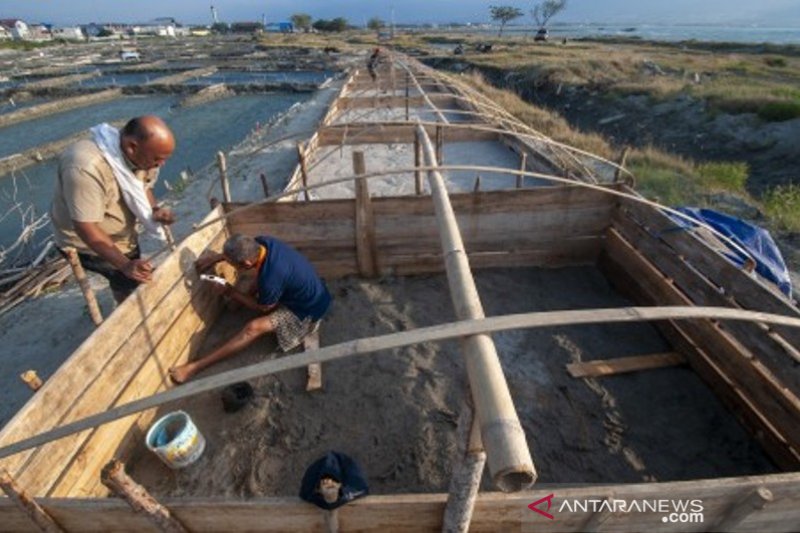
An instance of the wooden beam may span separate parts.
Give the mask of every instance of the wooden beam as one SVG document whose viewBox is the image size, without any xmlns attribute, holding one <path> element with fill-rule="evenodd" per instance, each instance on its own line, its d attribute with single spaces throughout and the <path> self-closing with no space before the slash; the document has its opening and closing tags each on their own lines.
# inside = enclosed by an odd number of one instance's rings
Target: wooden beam
<svg viewBox="0 0 800 533">
<path fill-rule="evenodd" d="M 355 181 L 355 221 L 356 225 L 355 240 L 359 270 L 362 277 L 373 277 L 377 275 L 378 271 L 376 245 L 374 216 L 367 179 Z M 354 151 L 352 155 L 353 159 L 353 167 L 355 175 L 362 175 L 366 173 L 364 157 L 364 152 Z"/>
<path fill-rule="evenodd" d="M 39 530 L 48 533 L 58 533 L 64 531 L 53 518 L 28 494 L 20 488 L 5 468 L 0 468 L 0 488 L 6 495 L 30 520 Z"/>
<path fill-rule="evenodd" d="M 573 378 L 596 377 L 615 375 L 625 373 L 682 365 L 686 363 L 685 357 L 679 353 L 669 352 L 653 354 L 623 357 L 612 359 L 580 362 L 566 365 L 567 370 Z"/>
<path fill-rule="evenodd" d="M 126 474 L 123 463 L 113 459 L 103 469 L 101 473 L 101 480 L 113 493 L 127 502 L 135 512 L 144 514 L 160 531 L 167 533 L 187 533 L 187 529 L 173 516 L 168 509 L 155 500 L 144 487 L 137 483 Z"/>
<path fill-rule="evenodd" d="M 468 377 L 478 420 L 481 425 L 481 433 L 493 482 L 502 490 L 508 492 L 523 490 L 536 480 L 536 473 L 524 433 L 515 409 L 493 340 L 487 334 L 463 338 L 461 344 L 467 364 Z M 437 170 L 428 172 L 429 185 L 435 208 L 445 266 L 456 316 L 460 319 L 479 319 L 484 317 L 484 312 L 472 274 L 459 228 L 442 176 Z M 423 146 L 428 164 L 435 167 L 437 158 L 434 148 L 424 128 L 418 125 L 417 134 Z"/>
</svg>

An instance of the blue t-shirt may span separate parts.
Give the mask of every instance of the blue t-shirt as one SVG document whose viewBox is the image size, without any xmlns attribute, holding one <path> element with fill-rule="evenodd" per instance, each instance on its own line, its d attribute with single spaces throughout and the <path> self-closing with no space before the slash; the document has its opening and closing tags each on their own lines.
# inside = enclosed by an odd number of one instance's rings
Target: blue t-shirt
<svg viewBox="0 0 800 533">
<path fill-rule="evenodd" d="M 267 247 L 267 256 L 258 273 L 258 303 L 262 305 L 282 304 L 295 314 L 300 320 L 310 317 L 314 320 L 320 320 L 327 311 L 331 302 L 331 297 L 324 284 L 306 258 L 287 244 L 273 237 L 264 236 L 255 238 L 258 243 Z"/>
</svg>

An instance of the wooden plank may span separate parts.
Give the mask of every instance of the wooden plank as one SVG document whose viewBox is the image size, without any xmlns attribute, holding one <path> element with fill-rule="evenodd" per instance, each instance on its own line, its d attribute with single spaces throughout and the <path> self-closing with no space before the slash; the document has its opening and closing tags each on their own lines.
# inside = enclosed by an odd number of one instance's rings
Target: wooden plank
<svg viewBox="0 0 800 533">
<path fill-rule="evenodd" d="M 792 532 L 800 521 L 800 474 L 790 473 L 708 480 L 571 487 L 537 486 L 537 490 L 511 494 L 484 492 L 478 495 L 470 531 L 483 532 L 534 529 L 545 532 L 582 531 L 589 514 L 579 510 L 559 509 L 564 501 L 596 499 L 601 500 L 608 496 L 623 500 L 701 500 L 703 507 L 703 523 L 709 524 L 721 520 L 731 507 L 752 490 L 763 487 L 771 491 L 774 497 L 771 504 L 747 517 L 736 530 L 744 532 Z M 241 500 L 216 498 L 164 499 L 162 503 L 191 531 L 323 531 L 323 518 L 318 508 L 293 497 L 276 497 Z M 339 517 L 342 531 L 440 531 L 447 494 L 399 494 L 368 496 L 341 507 Z M 42 499 L 42 506 L 67 530 L 92 532 L 119 531 L 152 531 L 145 518 L 135 513 L 122 501 L 115 499 L 94 499 L 78 500 Z M 606 524 L 615 530 L 640 531 L 664 527 L 660 513 L 632 512 L 611 516 Z M 0 530 L 21 530 L 29 527 L 17 509 L 4 498 L 0 503 Z M 556 520 L 548 520 L 527 509 L 527 505 L 551 492 L 555 492 Z M 686 524 L 675 524 L 669 531 L 686 531 Z"/>
<path fill-rule="evenodd" d="M 676 366 L 686 364 L 686 359 L 682 354 L 672 352 L 622 357 L 612 359 L 588 361 L 567 364 L 566 369 L 573 378 L 596 377 L 615 375 L 625 373 Z"/>
<path fill-rule="evenodd" d="M 637 249 L 679 288 L 698 305 L 705 305 L 738 307 L 736 301 L 720 293 L 718 287 L 701 275 L 688 263 L 678 256 L 670 246 L 657 239 L 622 212 L 615 214 L 614 226 L 628 241 L 636 244 Z M 720 324 L 721 329 L 728 332 L 739 342 L 746 347 L 754 354 L 787 386 L 796 394 L 800 394 L 800 373 L 794 372 L 794 362 L 786 351 L 785 347 L 767 334 L 766 328 L 754 323 L 732 322 Z"/>
<path fill-rule="evenodd" d="M 130 332 L 145 320 L 171 289 L 180 271 L 189 268 L 212 236 L 219 232 L 223 225 L 220 221 L 188 237 L 175 252 L 171 253 L 155 271 L 152 281 L 142 286 L 123 302 L 105 322 L 93 332 L 32 398 L 18 412 L 0 433 L 0 444 L 17 441 L 44 429 L 54 427 L 69 418 L 73 406 L 97 378 L 120 347 L 127 342 Z M 1 464 L 11 472 L 17 472 L 33 453 L 29 451 L 4 459 Z M 221 211 L 214 210 L 207 216 L 207 221 L 218 217 Z"/>
<path fill-rule="evenodd" d="M 727 294 L 731 295 L 743 308 L 792 316 L 800 316 L 800 310 L 791 304 L 776 296 L 768 289 L 732 264 L 689 232 L 675 230 L 679 226 L 662 213 L 650 207 L 626 200 L 619 204 L 636 219 L 640 221 L 653 233 L 658 234 L 660 239 L 671 246 L 700 272 L 719 286 L 724 288 Z M 800 348 L 800 332 L 787 328 L 777 326 L 773 329 L 786 339 L 791 345 Z"/>
<path fill-rule="evenodd" d="M 682 322 L 681 329 L 687 333 L 693 342 L 707 353 L 730 381 L 758 407 L 763 415 L 779 432 L 793 448 L 800 449 L 800 399 L 784 388 L 764 365 L 727 333 L 722 331 L 719 326 L 707 320 Z M 644 258 L 614 230 L 610 228 L 605 247 L 612 256 L 630 272 L 632 277 L 639 279 L 655 296 L 660 305 L 692 305 L 691 300 L 669 282 Z"/>
<path fill-rule="evenodd" d="M 785 439 L 764 417 L 753 403 L 741 393 L 705 352 L 695 344 L 676 322 L 662 321 L 654 324 L 675 349 L 686 356 L 695 372 L 700 376 L 716 395 L 760 444 L 775 463 L 786 470 L 793 470 L 800 466 L 800 455 L 789 447 Z M 638 303 L 658 305 L 658 296 L 653 293 L 651 288 L 644 285 L 640 279 L 634 279 L 617 260 L 604 251 L 599 262 L 600 268 L 618 291 Z"/>
<path fill-rule="evenodd" d="M 232 203 L 225 205 L 225 212 L 228 216 L 227 221 L 231 233 L 235 233 L 235 228 L 244 223 L 259 223 L 263 224 L 278 223 L 321 221 L 325 222 L 338 219 L 347 220 L 353 220 L 353 199 L 345 199 L 343 200 L 317 200 L 308 203 L 302 202 L 272 202 L 255 204 L 241 203 Z M 248 209 L 238 212 L 230 212 L 246 206 Z"/>
<path fill-rule="evenodd" d="M 320 146 L 336 145 L 365 144 L 405 143 L 410 144 L 414 142 L 414 125 L 400 124 L 370 123 L 326 126 L 320 129 Z M 445 142 L 487 141 L 496 141 L 500 138 L 498 133 L 490 131 L 469 129 L 461 127 L 456 127 L 447 129 Z M 427 126 L 431 135 L 435 135 L 435 127 Z"/>
<path fill-rule="evenodd" d="M 337 101 L 337 105 L 340 110 L 345 110 L 375 108 L 401 108 L 406 106 L 406 97 L 395 95 L 379 95 L 377 96 L 358 97 L 350 96 L 341 98 Z M 460 101 L 452 96 L 445 94 L 430 95 L 431 100 L 441 109 L 446 112 L 449 109 L 460 109 Z M 426 103 L 424 98 L 419 95 L 413 95 L 408 97 L 408 105 L 411 107 L 424 107 Z"/>
<path fill-rule="evenodd" d="M 230 225 L 231 233 L 241 233 L 256 236 L 265 234 L 277 237 L 288 242 L 305 242 L 310 244 L 314 242 L 321 246 L 333 247 L 351 245 L 355 242 L 355 222 L 351 213 L 349 219 L 329 220 L 324 223 L 310 219 L 303 223 L 292 222 L 262 223 L 255 223 L 249 222 L 244 224 Z"/>
</svg>

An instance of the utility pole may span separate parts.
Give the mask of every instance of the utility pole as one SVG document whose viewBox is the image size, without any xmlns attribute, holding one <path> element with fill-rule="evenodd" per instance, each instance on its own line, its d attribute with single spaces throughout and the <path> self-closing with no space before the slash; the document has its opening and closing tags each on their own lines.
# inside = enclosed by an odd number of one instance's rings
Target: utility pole
<svg viewBox="0 0 800 533">
<path fill-rule="evenodd" d="M 216 8 L 212 5 L 211 4 L 210 8 L 213 21 L 214 24 L 217 24 L 219 22 Z"/>
<path fill-rule="evenodd" d="M 393 40 L 395 36 L 395 9 L 393 5 L 391 8 L 391 19 L 390 38 Z"/>
</svg>

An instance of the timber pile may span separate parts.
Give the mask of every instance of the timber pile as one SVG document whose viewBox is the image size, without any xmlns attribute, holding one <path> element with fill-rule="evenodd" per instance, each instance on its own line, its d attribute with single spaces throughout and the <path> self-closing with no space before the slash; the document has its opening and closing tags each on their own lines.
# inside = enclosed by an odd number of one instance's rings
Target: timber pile
<svg viewBox="0 0 800 533">
<path fill-rule="evenodd" d="M 0 272 L 0 315 L 5 313 L 26 299 L 40 295 L 44 291 L 56 287 L 60 287 L 70 277 L 70 267 L 63 258 L 58 257 L 38 265 L 19 271 L 6 271 L 8 275 Z"/>
</svg>

